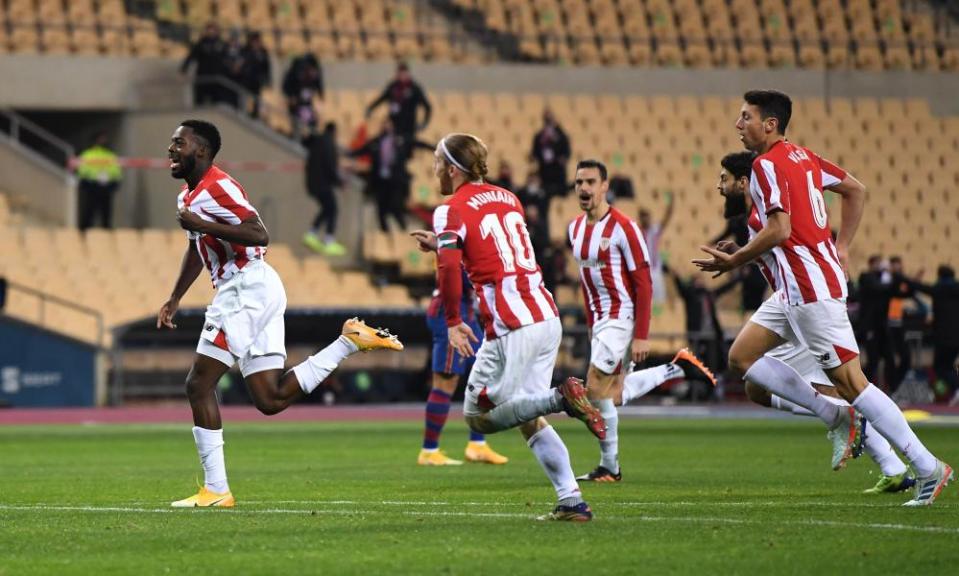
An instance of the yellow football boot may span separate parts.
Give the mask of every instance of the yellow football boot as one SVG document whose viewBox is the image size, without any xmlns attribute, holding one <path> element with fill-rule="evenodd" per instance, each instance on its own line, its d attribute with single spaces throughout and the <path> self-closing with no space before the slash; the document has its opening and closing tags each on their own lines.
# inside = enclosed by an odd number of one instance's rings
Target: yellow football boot
<svg viewBox="0 0 959 576">
<path fill-rule="evenodd" d="M 403 345 L 396 336 L 391 334 L 387 329 L 369 327 L 361 320 L 355 317 L 346 321 L 343 326 L 342 335 L 349 339 L 358 347 L 359 351 L 365 352 L 378 349 L 386 349 L 400 351 L 404 349 Z"/>
<path fill-rule="evenodd" d="M 198 493 L 188 498 L 171 503 L 171 507 L 180 508 L 209 507 L 235 507 L 235 499 L 231 492 L 221 493 L 216 493 L 209 490 L 203 485 Z"/>
<path fill-rule="evenodd" d="M 463 464 L 462 461 L 449 458 L 442 450 L 431 450 L 421 449 L 417 460 L 417 464 L 423 466 L 458 466 Z"/>
<path fill-rule="evenodd" d="M 501 465 L 508 462 L 509 458 L 502 455 L 496 452 L 485 442 L 474 442 L 472 441 L 467 444 L 465 451 L 465 458 L 467 462 L 481 463 L 485 463 L 497 465 Z"/>
</svg>

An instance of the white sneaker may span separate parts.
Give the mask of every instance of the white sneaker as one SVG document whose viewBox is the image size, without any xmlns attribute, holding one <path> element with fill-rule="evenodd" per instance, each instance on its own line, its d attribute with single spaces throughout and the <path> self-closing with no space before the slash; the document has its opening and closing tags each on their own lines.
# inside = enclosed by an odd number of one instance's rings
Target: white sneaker
<svg viewBox="0 0 959 576">
<path fill-rule="evenodd" d="M 915 486 L 915 497 L 902 505 L 909 507 L 927 506 L 932 505 L 942 491 L 954 477 L 953 469 L 943 461 L 937 459 L 937 465 L 935 470 L 932 475 L 918 479 Z"/>
<path fill-rule="evenodd" d="M 841 411 L 839 421 L 827 434 L 827 438 L 832 442 L 833 448 L 832 460 L 831 464 L 834 471 L 844 468 L 848 459 L 853 456 L 853 452 L 860 439 L 862 431 L 860 420 L 852 407 L 848 407 Z"/>
</svg>

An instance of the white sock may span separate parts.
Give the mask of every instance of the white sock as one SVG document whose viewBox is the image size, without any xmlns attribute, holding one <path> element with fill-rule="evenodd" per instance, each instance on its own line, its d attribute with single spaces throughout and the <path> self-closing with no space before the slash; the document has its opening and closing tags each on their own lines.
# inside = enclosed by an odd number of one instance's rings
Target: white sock
<svg viewBox="0 0 959 576">
<path fill-rule="evenodd" d="M 605 421 L 606 427 L 606 439 L 599 441 L 601 453 L 600 465 L 615 474 L 619 472 L 618 451 L 618 412 L 612 399 L 603 399 L 592 402 L 598 408 Z"/>
<path fill-rule="evenodd" d="M 761 386 L 774 395 L 778 396 L 812 412 L 824 422 L 828 428 L 832 429 L 837 423 L 840 413 L 840 408 L 827 400 L 820 394 L 791 367 L 780 360 L 769 356 L 763 356 L 753 364 L 744 376 L 744 379 Z"/>
<path fill-rule="evenodd" d="M 538 394 L 517 396 L 497 406 L 486 414 L 487 419 L 494 425 L 496 431 L 506 430 L 544 415 L 560 412 L 562 408 L 562 396 L 558 389 L 552 389 Z"/>
<path fill-rule="evenodd" d="M 582 501 L 580 490 L 571 467 L 568 450 L 563 442 L 552 426 L 547 426 L 529 438 L 528 445 L 537 459 L 556 490 L 558 500 L 572 499 Z"/>
<path fill-rule="evenodd" d="M 902 413 L 893 401 L 880 390 L 870 383 L 853 402 L 853 406 L 866 418 L 873 429 L 883 436 L 905 456 L 912 464 L 918 476 L 923 477 L 930 476 L 936 470 L 937 460 L 925 447 L 911 429 Z"/>
<path fill-rule="evenodd" d="M 357 346 L 350 340 L 344 336 L 340 336 L 333 342 L 292 369 L 302 390 L 307 394 L 312 393 L 345 358 L 358 351 Z"/>
<path fill-rule="evenodd" d="M 202 466 L 205 474 L 205 487 L 213 492 L 222 494 L 229 491 L 226 474 L 223 447 L 223 429 L 212 430 L 194 426 L 192 430 Z"/>
<path fill-rule="evenodd" d="M 777 410 L 791 413 L 795 415 L 816 416 L 812 412 L 804 408 L 803 408 L 792 402 L 774 394 L 771 394 L 771 407 Z"/>
<path fill-rule="evenodd" d="M 683 369 L 672 362 L 667 364 L 633 372 L 625 376 L 622 397 L 622 405 L 626 404 L 633 400 L 643 396 L 666 381 L 684 377 Z"/>
<path fill-rule="evenodd" d="M 907 468 L 886 439 L 875 430 L 870 429 L 867 425 L 864 442 L 864 451 L 876 462 L 884 476 L 895 476 L 906 472 Z"/>
</svg>

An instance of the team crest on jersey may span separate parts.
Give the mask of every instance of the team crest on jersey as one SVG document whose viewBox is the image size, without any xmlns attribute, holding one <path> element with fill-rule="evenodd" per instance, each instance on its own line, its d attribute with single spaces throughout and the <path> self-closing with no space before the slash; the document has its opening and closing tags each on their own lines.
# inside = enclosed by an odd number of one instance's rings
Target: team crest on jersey
<svg viewBox="0 0 959 576">
<path fill-rule="evenodd" d="M 600 249 L 604 251 L 609 249 L 610 245 L 610 239 L 608 238 L 602 238 L 599 243 Z"/>
</svg>

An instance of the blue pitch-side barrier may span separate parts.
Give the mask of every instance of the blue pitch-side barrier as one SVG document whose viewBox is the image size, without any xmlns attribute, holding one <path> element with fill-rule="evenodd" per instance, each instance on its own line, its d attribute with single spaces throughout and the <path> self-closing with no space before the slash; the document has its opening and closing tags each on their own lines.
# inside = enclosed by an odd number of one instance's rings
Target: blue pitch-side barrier
<svg viewBox="0 0 959 576">
<path fill-rule="evenodd" d="M 96 350 L 94 346 L 6 317 L 0 317 L 0 406 L 26 407 L 33 406 L 93 406 L 95 401 L 95 372 Z"/>
</svg>

